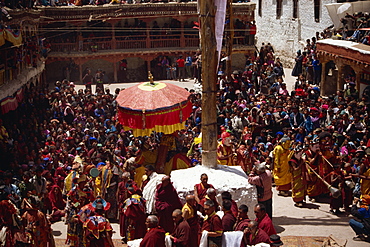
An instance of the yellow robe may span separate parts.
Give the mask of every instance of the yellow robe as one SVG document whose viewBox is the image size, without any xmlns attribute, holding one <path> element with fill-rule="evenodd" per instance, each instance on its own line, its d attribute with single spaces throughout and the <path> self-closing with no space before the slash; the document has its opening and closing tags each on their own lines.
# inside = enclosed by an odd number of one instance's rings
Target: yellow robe
<svg viewBox="0 0 370 247">
<path fill-rule="evenodd" d="M 366 195 L 370 195 L 370 180 L 361 179 L 361 199 L 362 197 L 362 196 Z M 364 173 L 362 174 L 365 176 L 370 176 L 370 168 Z"/>
<path fill-rule="evenodd" d="M 219 159 L 220 156 L 227 156 L 233 153 L 231 146 L 227 146 L 223 145 L 222 141 L 218 143 L 217 150 L 217 163 L 221 165 L 234 166 L 233 157 L 229 157 L 226 159 Z"/>
<path fill-rule="evenodd" d="M 281 145 L 277 145 L 273 151 L 274 163 L 274 167 L 273 174 L 275 183 L 277 186 L 281 186 L 289 184 L 291 184 L 292 179 L 292 175 L 291 175 L 289 163 L 288 164 L 290 150 L 288 149 L 284 149 Z"/>
</svg>

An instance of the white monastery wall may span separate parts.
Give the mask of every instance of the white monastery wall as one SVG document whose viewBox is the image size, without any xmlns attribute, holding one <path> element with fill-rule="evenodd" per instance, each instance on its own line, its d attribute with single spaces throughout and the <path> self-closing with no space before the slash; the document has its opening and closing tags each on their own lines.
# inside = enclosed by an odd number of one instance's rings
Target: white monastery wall
<svg viewBox="0 0 370 247">
<path fill-rule="evenodd" d="M 270 42 L 273 46 L 277 55 L 282 59 L 286 66 L 293 64 L 294 58 L 297 50 L 303 50 L 306 39 L 313 37 L 318 30 L 320 32 L 324 29 L 332 24 L 332 22 L 324 5 L 330 3 L 334 3 L 337 1 L 331 0 L 324 0 L 320 1 L 320 17 L 319 22 L 315 22 L 314 13 L 314 0 L 299 0 L 297 11 L 298 18 L 293 18 L 293 0 L 282 0 L 282 6 L 281 17 L 277 20 L 276 12 L 277 4 L 277 0 L 262 0 L 262 16 L 259 16 L 259 0 L 252 0 L 252 2 L 256 3 L 255 18 L 257 27 L 256 44 L 259 49 L 260 49 L 262 42 L 266 43 Z"/>
</svg>

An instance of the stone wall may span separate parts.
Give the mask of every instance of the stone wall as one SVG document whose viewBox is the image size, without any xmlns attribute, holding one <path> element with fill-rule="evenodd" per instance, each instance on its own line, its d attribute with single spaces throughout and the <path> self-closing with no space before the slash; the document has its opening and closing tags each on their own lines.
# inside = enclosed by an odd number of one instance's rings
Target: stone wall
<svg viewBox="0 0 370 247">
<path fill-rule="evenodd" d="M 320 32 L 324 29 L 332 24 L 332 22 L 324 5 L 337 2 L 333 0 L 321 0 L 320 17 L 319 22 L 315 22 L 314 15 L 314 0 L 298 0 L 298 18 L 294 19 L 293 16 L 293 0 L 283 0 L 282 5 L 282 15 L 278 20 L 276 17 L 276 0 L 262 0 L 262 16 L 257 15 L 259 7 L 258 0 L 252 0 L 252 2 L 256 3 L 256 13 L 255 17 L 257 28 L 257 33 L 256 37 L 257 41 L 256 45 L 260 49 L 262 42 L 267 43 L 269 42 L 274 46 L 275 52 L 281 59 L 284 63 L 285 67 L 292 67 L 294 63 L 294 59 L 297 50 L 303 50 L 306 39 L 314 37 L 316 32 Z"/>
</svg>

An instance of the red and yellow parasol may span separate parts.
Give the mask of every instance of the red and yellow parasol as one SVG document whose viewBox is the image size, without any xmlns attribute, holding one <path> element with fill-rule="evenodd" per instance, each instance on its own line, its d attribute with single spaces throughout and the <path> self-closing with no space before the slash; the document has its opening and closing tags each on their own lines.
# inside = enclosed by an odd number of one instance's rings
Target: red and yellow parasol
<svg viewBox="0 0 370 247">
<path fill-rule="evenodd" d="M 145 82 L 135 86 L 131 87 L 120 92 L 117 98 L 118 108 L 118 117 L 125 130 L 133 130 L 134 136 L 141 136 L 150 135 L 153 131 L 162 132 L 165 134 L 171 134 L 178 130 L 184 129 L 185 126 L 185 122 L 192 112 L 192 103 L 188 100 L 189 92 L 183 88 L 180 87 L 173 84 L 161 82 Z"/>
</svg>

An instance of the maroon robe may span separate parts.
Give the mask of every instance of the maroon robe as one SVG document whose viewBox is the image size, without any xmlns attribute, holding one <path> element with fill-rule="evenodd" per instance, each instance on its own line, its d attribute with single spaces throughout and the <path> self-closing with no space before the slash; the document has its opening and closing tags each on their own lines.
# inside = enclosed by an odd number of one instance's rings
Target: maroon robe
<svg viewBox="0 0 370 247">
<path fill-rule="evenodd" d="M 161 227 L 157 227 L 155 228 L 151 228 L 146 234 L 140 244 L 140 247 L 165 247 L 165 232 Z"/>
<path fill-rule="evenodd" d="M 137 200 L 132 200 L 131 198 L 131 202 L 129 206 L 127 206 L 125 211 L 120 214 L 121 218 L 120 219 L 120 231 L 121 237 L 122 237 L 126 236 L 127 230 L 128 227 L 130 222 L 129 222 L 131 219 L 131 225 L 135 228 L 134 232 L 134 236 L 131 236 L 131 239 L 138 239 L 144 237 L 144 236 L 146 232 L 146 228 L 145 224 L 146 218 L 145 207 L 144 207 L 142 202 L 138 202 Z"/>
<path fill-rule="evenodd" d="M 214 213 L 207 217 L 207 218 L 203 223 L 200 233 L 199 233 L 201 237 L 202 232 L 205 230 L 209 232 L 223 232 L 223 229 L 222 222 L 219 216 L 214 212 Z M 222 241 L 222 236 L 218 236 L 220 237 L 210 237 L 207 239 L 214 241 L 212 242 L 217 242 L 221 243 Z"/>
<path fill-rule="evenodd" d="M 141 238 L 145 235 L 146 231 L 146 226 L 141 224 L 143 221 L 145 225 L 145 222 L 146 218 L 145 211 L 141 212 L 141 206 L 137 205 L 133 205 L 133 208 L 127 208 L 126 214 L 124 211 L 125 203 L 127 198 L 131 196 L 130 192 L 126 189 L 129 187 L 133 187 L 135 191 L 134 190 L 134 194 L 142 195 L 141 191 L 133 180 L 129 179 L 127 182 L 123 181 L 118 183 L 118 201 L 119 213 L 120 235 L 121 237 L 125 237 L 127 232 L 128 222 L 129 218 L 137 220 L 138 230 L 135 225 L 135 233 L 132 239 Z M 143 202 L 137 202 L 138 203 L 145 203 Z"/>
<path fill-rule="evenodd" d="M 172 218 L 172 214 L 175 209 L 180 209 L 182 208 L 182 204 L 178 196 L 177 192 L 173 186 L 170 182 L 166 187 L 162 187 L 162 183 L 157 186 L 155 197 L 155 209 L 157 212 L 159 219 L 159 225 L 167 232 L 173 232 L 174 226 L 173 220 Z"/>
<path fill-rule="evenodd" d="M 198 235 L 200 226 L 199 223 L 199 217 L 197 214 L 197 208 L 193 206 L 190 206 L 193 208 L 194 212 L 194 216 L 188 219 L 187 220 L 191 230 L 189 239 L 188 244 L 189 247 L 198 247 Z"/>
<path fill-rule="evenodd" d="M 248 243 L 245 243 L 245 241 L 244 237 L 240 246 L 243 247 L 249 246 L 251 245 L 255 245 L 261 243 L 265 243 L 269 244 L 270 243 L 270 239 L 268 234 L 264 231 L 262 229 L 258 229 L 256 235 L 249 234 L 246 238 L 247 238 Z"/>
<path fill-rule="evenodd" d="M 238 207 L 235 201 L 233 200 L 231 200 L 232 205 L 231 210 L 231 211 L 235 218 L 236 216 L 237 218 L 238 212 Z"/>
<path fill-rule="evenodd" d="M 200 200 L 199 204 L 201 207 L 201 212 L 205 212 L 203 211 L 204 205 L 204 203 L 208 200 L 212 200 L 214 204 L 215 210 L 216 212 L 219 211 L 219 202 L 218 204 L 217 200 L 213 200 L 211 199 L 207 196 L 204 197 L 204 198 Z"/>
<path fill-rule="evenodd" d="M 226 211 L 223 217 L 222 218 L 222 222 L 223 230 L 226 231 L 233 231 L 234 225 L 236 221 L 236 219 L 232 213 L 231 211 Z"/>
<path fill-rule="evenodd" d="M 277 233 L 272 222 L 267 213 L 266 213 L 264 217 L 261 219 L 256 218 L 256 220 L 258 223 L 258 228 L 262 229 L 263 230 L 270 236 Z"/>
<path fill-rule="evenodd" d="M 191 231 L 190 227 L 187 221 L 183 220 L 177 225 L 176 226 L 174 231 L 172 235 L 175 239 L 173 240 L 174 246 L 179 247 L 189 247 L 189 244 L 188 246 Z"/>
<path fill-rule="evenodd" d="M 214 188 L 213 185 L 209 184 L 208 184 L 205 186 L 204 187 L 202 183 L 198 184 L 196 184 L 195 187 L 196 188 L 199 200 L 201 200 L 208 194 L 206 193 L 208 188 Z"/>
<path fill-rule="evenodd" d="M 244 231 L 244 230 L 248 225 L 250 221 L 250 220 L 251 219 L 247 218 L 245 219 L 244 219 L 238 222 L 235 227 L 234 231 Z"/>
</svg>

